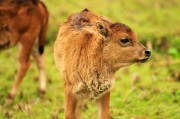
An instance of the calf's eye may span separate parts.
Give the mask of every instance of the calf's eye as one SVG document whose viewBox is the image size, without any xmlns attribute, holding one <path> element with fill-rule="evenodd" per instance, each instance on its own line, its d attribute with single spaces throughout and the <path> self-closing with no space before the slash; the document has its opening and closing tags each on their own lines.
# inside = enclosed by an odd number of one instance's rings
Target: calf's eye
<svg viewBox="0 0 180 119">
<path fill-rule="evenodd" d="M 127 43 L 131 41 L 127 38 L 121 38 L 120 41 L 122 43 Z"/>
<path fill-rule="evenodd" d="M 131 39 L 127 37 L 123 37 L 119 39 L 119 44 L 123 47 L 133 46 L 133 43 Z"/>
</svg>

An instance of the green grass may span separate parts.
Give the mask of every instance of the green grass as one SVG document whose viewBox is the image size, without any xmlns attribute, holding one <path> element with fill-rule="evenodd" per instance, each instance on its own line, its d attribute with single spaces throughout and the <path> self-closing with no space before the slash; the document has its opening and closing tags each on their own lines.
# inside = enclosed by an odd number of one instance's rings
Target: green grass
<svg viewBox="0 0 180 119">
<path fill-rule="evenodd" d="M 173 70 L 175 72 L 179 70 L 177 65 L 171 65 L 168 69 L 166 66 L 162 67 L 154 67 L 153 65 L 156 60 L 155 59 L 156 54 L 154 54 L 149 62 L 143 64 L 139 64 L 133 65 L 127 68 L 123 68 L 118 71 L 116 75 L 116 80 L 115 85 L 111 92 L 111 96 L 110 107 L 113 119 L 132 119 L 130 118 L 139 119 L 176 119 L 180 118 L 180 82 L 169 79 L 171 78 L 175 78 L 171 76 L 170 70 Z M 0 75 L 0 111 L 0 118 L 4 119 L 7 118 L 12 118 L 19 119 L 23 118 L 36 119 L 47 119 L 58 116 L 61 119 L 63 118 L 64 108 L 64 101 L 63 82 L 57 71 L 54 63 L 53 56 L 52 44 L 49 44 L 46 49 L 46 65 L 47 87 L 47 92 L 44 98 L 40 98 L 38 95 L 38 80 L 37 82 L 38 73 L 34 61 L 31 66 L 18 91 L 16 98 L 11 106 L 5 106 L 4 101 L 13 83 L 17 65 L 17 55 L 13 53 L 16 52 L 18 48 L 15 48 L 1 52 L 0 57 L 1 57 L 0 62 L 1 66 Z M 96 119 L 98 114 L 96 106 L 94 102 L 87 103 L 87 108 L 82 113 L 82 119 Z M 138 75 L 137 80 L 133 80 L 134 75 Z M 161 56 L 162 58 L 157 63 L 164 60 L 165 56 Z"/>
<path fill-rule="evenodd" d="M 178 35 L 179 37 L 180 31 L 180 27 L 176 24 L 180 24 L 180 18 L 179 14 L 180 8 L 180 1 L 178 0 L 171 0 L 165 2 L 164 0 L 148 0 L 144 1 L 140 0 L 127 0 L 123 1 L 117 0 L 104 0 L 103 2 L 100 0 L 78 0 L 80 1 L 72 0 L 67 0 L 69 1 L 63 0 L 54 0 L 50 2 L 48 1 L 50 0 L 44 0 L 47 6 L 50 11 L 50 31 L 48 35 L 49 39 L 50 39 L 55 36 L 56 36 L 57 30 L 62 23 L 66 20 L 67 16 L 73 13 L 78 12 L 79 12 L 85 8 L 87 8 L 96 13 L 100 15 L 105 16 L 112 20 L 114 22 L 120 22 L 124 23 L 128 25 L 137 32 L 137 34 L 141 37 L 146 37 L 147 35 L 151 35 L 156 37 L 158 38 L 163 36 L 174 35 Z"/>
<path fill-rule="evenodd" d="M 117 0 L 104 0 L 103 2 L 100 0 L 51 0 L 53 1 L 44 0 L 50 12 L 50 18 L 48 34 L 48 43 L 46 49 L 46 65 L 47 87 L 47 92 L 44 98 L 40 98 L 38 95 L 38 80 L 37 82 L 38 72 L 34 60 L 18 90 L 16 98 L 11 106 L 5 106 L 4 101 L 14 81 L 15 74 L 16 74 L 18 65 L 17 60 L 18 55 L 16 47 L 2 52 L 0 52 L 0 119 L 12 118 L 15 119 L 46 119 L 59 117 L 59 119 L 63 119 L 64 109 L 64 98 L 63 83 L 54 63 L 53 56 L 53 43 L 55 40 L 59 27 L 71 13 L 78 12 L 85 8 L 88 8 L 92 11 L 100 15 L 106 16 L 114 22 L 122 22 L 126 24 L 136 31 L 141 41 L 146 40 L 150 40 L 154 44 L 158 46 L 159 40 L 163 37 L 167 38 L 168 49 L 165 51 L 154 51 L 150 61 L 146 63 L 133 65 L 127 68 L 123 68 L 118 71 L 116 75 L 116 81 L 111 93 L 110 109 L 112 115 L 112 119 L 180 119 L 180 83 L 174 75 L 174 74 L 179 72 L 179 63 L 173 65 L 155 66 L 161 62 L 167 62 L 167 59 L 176 60 L 180 57 L 180 47 L 179 43 L 180 35 L 180 30 L 179 26 L 180 22 L 180 18 L 179 14 L 180 8 L 180 0 L 174 0 L 169 1 L 159 0 L 148 0 L 144 1 L 140 0 L 127 0 L 123 1 Z M 97 109 L 94 102 L 89 102 L 86 109 L 82 110 L 82 119 L 97 119 Z M 135 75 L 139 78 L 134 79 Z"/>
</svg>

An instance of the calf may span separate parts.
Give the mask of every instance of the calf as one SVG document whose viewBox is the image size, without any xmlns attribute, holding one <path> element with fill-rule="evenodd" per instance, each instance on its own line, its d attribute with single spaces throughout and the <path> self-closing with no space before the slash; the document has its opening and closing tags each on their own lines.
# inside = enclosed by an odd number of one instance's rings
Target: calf
<svg viewBox="0 0 180 119">
<path fill-rule="evenodd" d="M 13 99 L 20 84 L 22 80 L 30 65 L 30 56 L 32 55 L 34 58 L 36 62 L 39 72 L 40 88 L 39 86 L 40 92 L 44 93 L 46 88 L 45 84 L 44 63 L 43 55 L 46 35 L 47 26 L 48 22 L 48 12 L 46 7 L 41 1 L 37 0 L 1 0 L 0 3 L 0 50 L 6 49 L 11 47 L 17 44 L 19 44 L 19 67 L 16 76 L 16 78 L 10 93 L 8 97 L 9 100 Z"/>
<path fill-rule="evenodd" d="M 114 83 L 114 79 L 115 73 L 119 68 L 130 65 L 134 63 L 140 62 L 144 62 L 148 60 L 151 52 L 138 42 L 136 34 L 129 27 L 124 24 L 120 23 L 113 23 L 105 18 L 97 15 L 86 9 L 81 12 L 71 15 L 67 20 L 62 26 L 59 31 L 57 38 L 54 45 L 54 55 L 56 64 L 59 70 L 62 74 L 62 77 L 64 81 L 65 95 L 65 119 L 78 119 L 80 114 L 79 114 L 81 102 L 85 99 L 91 100 L 95 100 L 98 102 L 99 110 L 99 115 L 101 119 L 110 119 L 109 103 L 110 97 L 110 90 Z"/>
</svg>

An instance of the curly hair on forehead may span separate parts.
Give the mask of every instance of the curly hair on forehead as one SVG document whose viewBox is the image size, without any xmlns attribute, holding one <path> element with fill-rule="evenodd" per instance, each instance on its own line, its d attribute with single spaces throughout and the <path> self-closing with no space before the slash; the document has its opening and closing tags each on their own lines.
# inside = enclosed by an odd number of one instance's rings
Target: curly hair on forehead
<svg viewBox="0 0 180 119">
<path fill-rule="evenodd" d="M 118 22 L 113 24 L 109 27 L 113 29 L 112 30 L 116 32 L 121 31 L 125 31 L 129 33 L 132 33 L 133 32 L 131 28 L 128 26 L 122 23 L 120 23 Z"/>
</svg>

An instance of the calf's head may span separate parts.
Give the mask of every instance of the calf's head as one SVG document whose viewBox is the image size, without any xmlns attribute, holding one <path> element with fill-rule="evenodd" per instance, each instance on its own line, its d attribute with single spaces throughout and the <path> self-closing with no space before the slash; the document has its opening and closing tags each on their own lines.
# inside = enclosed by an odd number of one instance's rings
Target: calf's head
<svg viewBox="0 0 180 119">
<path fill-rule="evenodd" d="M 104 41 L 103 56 L 104 62 L 108 64 L 108 65 L 112 70 L 116 71 L 121 67 L 130 65 L 134 63 L 140 62 L 144 62 L 148 60 L 151 54 L 151 51 L 146 48 L 139 42 L 135 33 L 129 27 L 124 24 L 120 23 L 116 23 L 112 24 L 109 24 L 109 27 L 106 26 L 101 24 L 97 27 L 100 33 L 100 34 L 104 36 Z"/>
</svg>

